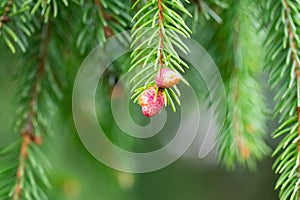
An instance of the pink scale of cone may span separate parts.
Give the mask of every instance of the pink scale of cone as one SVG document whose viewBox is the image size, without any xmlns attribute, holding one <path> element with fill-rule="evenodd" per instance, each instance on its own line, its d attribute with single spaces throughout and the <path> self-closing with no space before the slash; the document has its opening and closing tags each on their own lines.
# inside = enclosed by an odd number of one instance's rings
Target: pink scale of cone
<svg viewBox="0 0 300 200">
<path fill-rule="evenodd" d="M 178 84 L 181 79 L 181 75 L 179 73 L 172 70 L 168 68 L 162 68 L 160 71 L 160 75 L 159 73 L 156 77 L 156 85 L 161 88 L 170 88 L 177 84 Z"/>
</svg>

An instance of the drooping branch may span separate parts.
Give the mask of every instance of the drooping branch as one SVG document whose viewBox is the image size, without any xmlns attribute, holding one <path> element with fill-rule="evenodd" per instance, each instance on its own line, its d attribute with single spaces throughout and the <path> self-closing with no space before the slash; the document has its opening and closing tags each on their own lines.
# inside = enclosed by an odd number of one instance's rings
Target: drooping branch
<svg viewBox="0 0 300 200">
<path fill-rule="evenodd" d="M 291 48 L 291 57 L 293 64 L 292 64 L 294 72 L 295 72 L 295 77 L 297 80 L 297 88 L 294 89 L 297 90 L 297 106 L 296 110 L 298 125 L 298 130 L 297 128 L 298 134 L 299 139 L 300 137 L 300 79 L 299 64 L 299 60 L 297 59 L 298 51 L 299 51 L 297 45 L 294 32 L 292 29 L 292 23 L 294 23 L 290 20 L 289 16 L 291 16 L 291 9 L 287 1 L 288 0 L 284 0 L 283 3 L 285 14 L 284 13 L 286 24 L 286 28 L 288 31 L 289 44 L 289 48 Z M 298 141 L 298 154 L 300 154 L 300 138 Z M 298 197 L 300 200 L 300 187 L 299 185 L 298 193 Z M 298 172 L 300 176 L 300 164 L 298 167 Z M 300 162 L 300 156 L 298 157 L 299 161 L 297 162 Z"/>
<path fill-rule="evenodd" d="M 32 87 L 32 91 L 31 98 L 29 104 L 29 113 L 27 117 L 26 122 L 24 129 L 21 134 L 22 140 L 21 149 L 19 155 L 19 164 L 17 170 L 16 179 L 16 186 L 13 195 L 13 200 L 20 200 L 22 193 L 22 189 L 21 185 L 23 180 L 26 167 L 26 162 L 28 158 L 27 149 L 28 151 L 29 146 L 34 144 L 38 145 L 42 145 L 42 138 L 36 135 L 34 128 L 33 121 L 35 117 L 36 113 L 35 108 L 36 107 L 39 95 L 39 91 L 38 87 L 43 77 L 45 70 L 46 59 L 48 46 L 50 38 L 50 24 L 46 24 L 43 28 L 42 33 L 42 38 L 39 53 L 39 62 L 35 77 L 35 80 Z"/>
<path fill-rule="evenodd" d="M 276 90 L 275 100 L 276 104 L 274 111 L 274 116 L 279 118 L 280 126 L 273 132 L 273 138 L 278 138 L 282 137 L 277 147 L 274 151 L 273 156 L 278 156 L 273 166 L 275 173 L 280 175 L 275 187 L 279 192 L 279 199 L 288 199 L 295 200 L 300 198 L 300 181 L 299 177 L 300 169 L 299 165 L 300 153 L 300 145 L 299 141 L 300 131 L 300 113 L 299 109 L 300 103 L 300 94 L 299 89 L 300 87 L 299 65 L 299 35 L 298 33 L 299 29 L 298 18 L 299 8 L 297 2 L 285 0 L 280 1 L 270 0 L 265 3 L 264 15 L 266 13 L 265 23 L 268 31 L 266 39 L 267 55 L 266 53 L 268 71 L 270 75 L 271 88 Z"/>
<path fill-rule="evenodd" d="M 289 16 L 291 15 L 290 11 L 291 13 L 290 7 L 287 1 L 288 0 L 284 0 L 284 4 L 285 16 L 286 24 L 288 32 L 289 41 L 289 45 L 292 50 L 291 53 L 291 58 L 293 62 L 294 69 L 291 69 L 295 71 L 296 78 L 299 83 L 300 83 L 300 77 L 299 64 L 299 60 L 297 59 L 298 51 L 297 45 L 295 37 L 295 34 L 293 30 L 292 29 L 292 23 L 294 23 L 290 21 Z M 300 104 L 299 104 L 298 103 L 298 108 L 300 105 Z M 299 96 L 298 99 L 300 98 Z M 300 100 L 299 102 L 300 103 Z"/>
<path fill-rule="evenodd" d="M 257 30 L 253 25 L 256 20 L 256 16 L 254 12 L 256 8 L 252 1 L 238 1 L 232 0 L 230 4 L 230 9 L 225 10 L 221 13 L 221 17 L 226 21 L 226 25 L 219 24 L 210 42 L 220 41 L 210 50 L 215 54 L 215 59 L 222 75 L 228 98 L 226 106 L 227 110 L 225 121 L 224 130 L 219 136 L 219 144 L 218 148 L 219 152 L 219 161 L 229 169 L 233 169 L 238 165 L 244 166 L 252 169 L 256 169 L 256 163 L 269 153 L 269 149 L 264 140 L 266 133 L 264 125 L 266 121 L 266 107 L 262 93 L 262 88 L 257 77 L 262 65 L 259 55 L 260 41 L 259 37 L 255 42 L 248 39 L 257 36 Z M 227 43 L 223 42 L 224 38 L 227 38 Z M 225 54 L 222 52 L 228 52 Z"/>
</svg>

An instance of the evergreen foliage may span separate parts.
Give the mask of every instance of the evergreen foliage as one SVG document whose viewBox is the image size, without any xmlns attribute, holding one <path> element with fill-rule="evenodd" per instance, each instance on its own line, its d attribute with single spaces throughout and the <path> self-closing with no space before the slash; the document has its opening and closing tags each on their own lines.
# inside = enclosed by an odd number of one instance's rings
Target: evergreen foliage
<svg viewBox="0 0 300 200">
<path fill-rule="evenodd" d="M 259 75 L 262 70 L 262 63 L 260 63 L 261 54 L 258 50 L 261 44 L 258 36 L 257 38 L 258 31 L 255 22 L 259 13 L 256 12 L 255 4 L 251 1 L 230 1 L 230 9 L 225 9 L 221 15 L 225 23 L 218 26 L 210 42 L 212 44 L 211 50 L 217 56 L 215 59 L 222 75 L 227 93 L 227 113 L 225 123 L 224 130 L 219 137 L 219 160 L 226 165 L 227 168 L 234 169 L 236 164 L 246 165 L 251 169 L 255 169 L 257 159 L 261 159 L 270 151 L 264 141 L 265 136 L 266 110 L 265 100 L 262 95 L 262 85 L 260 84 Z M 257 37 L 256 42 L 250 39 Z M 222 41 L 224 42 L 215 43 L 212 41 Z"/>
<path fill-rule="evenodd" d="M 32 16 L 32 24 L 27 26 L 35 26 L 28 39 L 28 47 L 31 47 L 22 56 L 16 76 L 17 84 L 19 89 L 16 94 L 17 103 L 18 105 L 13 122 L 14 132 L 19 133 L 20 136 L 16 141 L 0 150 L 1 187 L 0 188 L 0 199 L 11 199 L 15 200 L 28 199 L 48 199 L 47 191 L 51 186 L 48 176 L 48 172 L 51 166 L 46 156 L 43 151 L 46 147 L 43 140 L 53 138 L 55 133 L 52 130 L 51 120 L 56 110 L 56 106 L 63 96 L 62 90 L 66 86 L 65 71 L 65 63 L 68 58 L 68 54 L 70 47 L 66 42 L 65 37 L 66 31 L 69 28 L 66 20 L 64 24 L 55 23 L 52 17 L 46 20 L 47 16 L 43 14 L 43 18 L 39 20 L 33 18 L 36 16 Z M 16 39 L 22 38 L 22 32 L 14 32 Z M 11 50 L 14 52 L 15 46 L 10 46 Z M 55 1 L 53 1 L 54 10 L 56 5 Z M 58 19 L 64 21 L 63 17 Z M 3 28 L 8 25 L 3 24 Z M 28 5 L 35 6 L 33 3 Z"/>
<path fill-rule="evenodd" d="M 262 60 L 266 60 L 266 70 L 269 75 L 270 84 L 275 93 L 276 106 L 273 115 L 280 123 L 279 128 L 273 132 L 273 138 L 282 138 L 273 155 L 277 157 L 274 167 L 275 173 L 280 175 L 275 188 L 279 190 L 280 200 L 291 199 L 299 199 L 300 145 L 300 95 L 299 50 L 300 45 L 299 32 L 300 1 L 296 0 L 269 0 L 265 1 L 237 0 L 194 0 L 190 2 L 181 0 L 86 0 L 2 0 L 0 4 L 0 42 L 5 44 L 12 52 L 22 56 L 16 75 L 18 90 L 16 94 L 17 109 L 14 118 L 12 132 L 18 133 L 18 137 L 10 144 L 0 149 L 0 199 L 26 200 L 37 199 L 48 199 L 48 193 L 51 186 L 48 176 L 51 166 L 45 154 L 46 144 L 59 134 L 52 130 L 52 119 L 64 95 L 64 89 L 72 87 L 66 75 L 73 60 L 79 60 L 99 43 L 120 32 L 132 29 L 131 46 L 133 51 L 125 60 L 131 59 L 129 71 L 136 74 L 131 81 L 132 100 L 136 102 L 143 91 L 155 84 L 155 76 L 159 73 L 161 68 L 168 68 L 182 74 L 189 68 L 188 64 L 179 56 L 179 52 L 190 53 L 182 38 L 190 38 L 193 31 L 204 25 L 210 29 L 202 32 L 198 34 L 207 34 L 208 49 L 213 55 L 221 73 L 227 93 L 227 112 L 224 130 L 219 136 L 219 144 L 218 149 L 219 161 L 229 169 L 234 169 L 238 164 L 255 170 L 257 161 L 268 155 L 270 148 L 263 142 L 266 135 L 265 126 L 268 110 L 265 99 L 262 95 L 263 87 L 261 83 Z M 180 91 L 175 87 L 163 90 L 165 101 L 175 111 L 180 102 Z M 263 46 L 261 39 L 265 35 L 266 55 L 258 49 Z M 115 67 L 116 76 L 125 71 L 126 67 Z M 123 41 L 128 42 L 131 38 L 125 37 Z M 187 80 L 181 79 L 187 84 Z"/>
<path fill-rule="evenodd" d="M 181 1 L 161 0 L 154 0 L 146 2 L 131 20 L 135 22 L 133 28 L 132 41 L 131 46 L 135 49 L 131 55 L 132 58 L 130 71 L 136 68 L 141 68 L 131 81 L 134 102 L 137 102 L 141 93 L 146 89 L 154 85 L 155 85 L 155 76 L 160 73 L 161 68 L 169 68 L 179 73 L 178 71 L 184 73 L 184 68 L 188 68 L 188 66 L 179 56 L 175 48 L 179 49 L 188 55 L 189 50 L 180 37 L 189 38 L 191 31 L 182 18 L 177 12 L 184 13 L 191 16 Z M 165 103 L 166 105 L 170 104 L 175 112 L 176 111 L 175 102 L 180 105 L 180 101 L 179 99 L 180 93 L 176 86 L 175 89 L 169 88 L 164 90 L 163 93 L 166 100 Z M 142 1 L 136 1 L 132 8 L 134 8 Z"/>
</svg>

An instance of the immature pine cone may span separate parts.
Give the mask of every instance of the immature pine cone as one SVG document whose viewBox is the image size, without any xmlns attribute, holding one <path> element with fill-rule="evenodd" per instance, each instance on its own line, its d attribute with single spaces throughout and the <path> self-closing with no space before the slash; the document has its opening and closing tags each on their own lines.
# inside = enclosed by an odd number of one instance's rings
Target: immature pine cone
<svg viewBox="0 0 300 200">
<path fill-rule="evenodd" d="M 148 117 L 152 117 L 159 113 L 162 109 L 164 106 L 165 99 L 161 90 L 158 90 L 158 92 L 155 101 L 156 90 L 156 86 L 152 86 L 144 91 L 141 95 L 139 99 L 139 103 L 142 107 L 142 111 L 145 116 Z"/>
</svg>

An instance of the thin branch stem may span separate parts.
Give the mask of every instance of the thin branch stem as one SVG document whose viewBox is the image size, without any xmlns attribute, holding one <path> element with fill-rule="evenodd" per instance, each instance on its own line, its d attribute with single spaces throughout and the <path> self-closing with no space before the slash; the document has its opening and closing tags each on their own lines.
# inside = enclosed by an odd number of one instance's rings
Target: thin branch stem
<svg viewBox="0 0 300 200">
<path fill-rule="evenodd" d="M 29 114 L 28 114 L 25 127 L 21 134 L 23 138 L 22 141 L 21 148 L 19 156 L 19 164 L 17 170 L 16 179 L 16 186 L 13 195 L 13 200 L 21 200 L 22 189 L 21 184 L 23 182 L 25 169 L 26 169 L 26 161 L 28 157 L 27 151 L 29 147 L 33 142 L 37 145 L 42 144 L 42 138 L 36 135 L 33 124 L 33 120 L 36 114 L 35 108 L 38 100 L 39 92 L 38 88 L 43 76 L 45 70 L 47 51 L 50 38 L 50 24 L 46 24 L 43 28 L 42 33 L 42 38 L 39 53 L 40 60 L 38 65 L 37 72 L 35 76 L 35 80 L 32 87 L 31 99 L 29 103 Z"/>
<path fill-rule="evenodd" d="M 4 12 L 2 16 L 0 16 L 0 30 L 2 29 L 3 25 L 9 22 L 10 20 L 9 16 L 8 16 L 11 10 L 11 8 L 13 4 L 14 0 L 8 0 L 6 5 L 4 9 Z"/>
<path fill-rule="evenodd" d="M 159 33 L 159 54 L 158 63 L 159 65 L 158 74 L 160 74 L 160 70 L 163 66 L 163 59 L 164 43 L 164 20 L 163 11 L 162 1 L 164 0 L 158 0 L 159 18 L 158 16 Z"/>
</svg>

